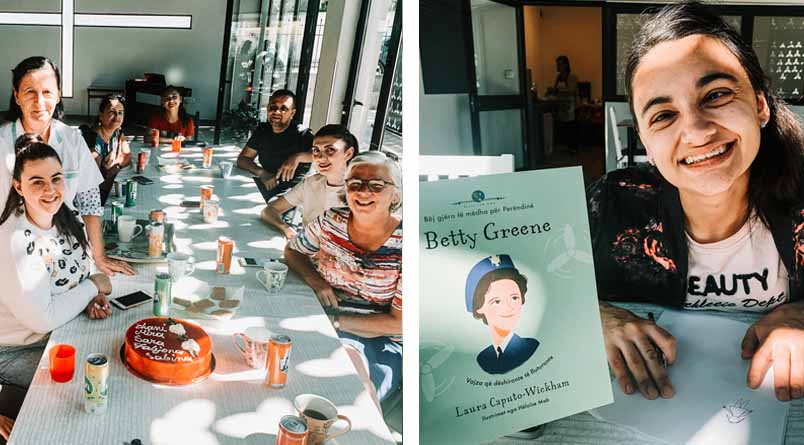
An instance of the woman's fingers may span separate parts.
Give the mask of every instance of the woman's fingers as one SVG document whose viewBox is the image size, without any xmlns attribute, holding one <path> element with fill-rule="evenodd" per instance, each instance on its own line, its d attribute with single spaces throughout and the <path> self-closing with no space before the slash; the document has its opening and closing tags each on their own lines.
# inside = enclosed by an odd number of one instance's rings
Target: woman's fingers
<svg viewBox="0 0 804 445">
<path fill-rule="evenodd" d="M 783 344 L 774 345 L 772 354 L 773 360 L 774 384 L 775 393 L 778 400 L 783 401 L 790 401 L 790 373 L 791 369 L 790 362 L 790 349 Z"/>
<path fill-rule="evenodd" d="M 636 345 L 646 365 L 652 379 L 660 395 L 664 398 L 671 398 L 674 394 L 674 389 L 670 381 L 669 377 L 665 368 L 662 364 L 659 357 L 660 351 L 648 337 L 640 337 L 636 339 Z"/>
<path fill-rule="evenodd" d="M 798 399 L 804 397 L 804 355 L 800 349 L 792 349 L 790 352 L 790 393 L 791 399 Z"/>
<path fill-rule="evenodd" d="M 672 365 L 676 359 L 676 339 L 667 331 L 663 328 L 655 324 L 653 324 L 645 327 L 645 333 L 650 340 L 661 350 L 664 356 L 665 363 L 668 365 Z"/>
<path fill-rule="evenodd" d="M 753 355 L 747 376 L 747 383 L 750 388 L 754 389 L 758 388 L 765 376 L 771 364 L 773 359 L 771 342 L 765 341 Z"/>
</svg>

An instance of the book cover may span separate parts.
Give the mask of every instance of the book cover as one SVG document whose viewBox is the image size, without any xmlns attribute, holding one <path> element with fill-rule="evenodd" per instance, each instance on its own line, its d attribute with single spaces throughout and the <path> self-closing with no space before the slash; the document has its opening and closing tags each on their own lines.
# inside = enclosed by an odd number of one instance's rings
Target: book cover
<svg viewBox="0 0 804 445">
<path fill-rule="evenodd" d="M 420 187 L 420 265 L 421 269 L 420 336 L 420 443 L 478 443 L 613 402 L 613 397 L 602 336 L 581 167 L 574 167 L 422 183 Z"/>
</svg>

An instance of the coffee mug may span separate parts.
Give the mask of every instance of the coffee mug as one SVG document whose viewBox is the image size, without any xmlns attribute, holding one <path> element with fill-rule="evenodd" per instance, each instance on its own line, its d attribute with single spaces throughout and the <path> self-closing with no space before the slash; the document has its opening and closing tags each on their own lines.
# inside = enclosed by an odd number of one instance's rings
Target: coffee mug
<svg viewBox="0 0 804 445">
<path fill-rule="evenodd" d="M 118 217 L 117 225 L 119 241 L 123 243 L 128 243 L 134 238 L 142 233 L 143 227 L 137 223 L 135 217 L 128 215 L 122 215 Z"/>
<path fill-rule="evenodd" d="M 308 445 L 319 445 L 323 444 L 328 440 L 344 434 L 350 431 L 352 426 L 351 421 L 348 417 L 338 414 L 336 406 L 329 400 L 320 396 L 312 394 L 303 394 L 298 396 L 294 400 L 294 406 L 300 416 L 304 418 L 307 423 L 308 429 Z M 340 424 L 340 428 L 330 434 L 330 430 L 336 422 Z"/>
<path fill-rule="evenodd" d="M 257 271 L 256 276 L 257 280 L 265 287 L 269 294 L 276 294 L 282 289 L 287 274 L 288 268 L 285 264 L 277 261 L 270 261 L 270 260 L 263 263 L 263 270 Z"/>
<path fill-rule="evenodd" d="M 269 330 L 262 327 L 251 327 L 246 329 L 244 333 L 234 333 L 233 340 L 235 346 L 243 355 L 249 367 L 259 369 L 265 369 L 267 358 L 267 352 L 271 334 Z"/>
<path fill-rule="evenodd" d="M 172 252 L 167 255 L 168 269 L 171 280 L 176 281 L 187 275 L 194 273 L 194 266 L 193 259 L 187 254 L 176 252 Z"/>
</svg>

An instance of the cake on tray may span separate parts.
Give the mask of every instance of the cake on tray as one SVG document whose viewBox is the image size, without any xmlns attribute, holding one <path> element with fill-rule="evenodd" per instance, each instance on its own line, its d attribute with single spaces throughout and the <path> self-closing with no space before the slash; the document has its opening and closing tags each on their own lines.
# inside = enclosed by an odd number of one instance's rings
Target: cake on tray
<svg viewBox="0 0 804 445">
<path fill-rule="evenodd" d="M 213 363 L 211 338 L 199 326 L 182 320 L 160 317 L 141 320 L 130 326 L 126 333 L 124 349 L 124 359 L 127 366 L 133 373 L 151 382 L 172 385 L 182 385 L 194 383 L 208 376 L 212 370 Z"/>
</svg>

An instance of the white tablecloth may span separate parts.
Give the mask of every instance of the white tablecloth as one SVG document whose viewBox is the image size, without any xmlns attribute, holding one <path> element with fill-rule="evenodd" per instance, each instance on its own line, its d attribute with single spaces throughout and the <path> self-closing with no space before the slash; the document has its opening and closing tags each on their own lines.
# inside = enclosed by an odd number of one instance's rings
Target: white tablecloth
<svg viewBox="0 0 804 445">
<path fill-rule="evenodd" d="M 235 255 L 260 259 L 280 257 L 285 241 L 259 221 L 259 212 L 265 205 L 249 174 L 235 168 L 233 177 L 222 179 L 216 170 L 165 174 L 156 169 L 157 148 L 144 175 L 155 180 L 153 185 L 139 186 L 137 206 L 123 212 L 146 220 L 150 209 L 164 208 L 168 221 L 176 225 L 176 249 L 196 257 L 196 271 L 193 276 L 214 286 L 246 287 L 245 299 L 233 320 L 200 322 L 212 339 L 217 368 L 208 380 L 186 387 L 166 387 L 152 384 L 132 376 L 120 361 L 119 352 L 127 328 L 137 320 L 151 316 L 151 304 L 124 311 L 116 310 L 107 320 L 90 320 L 83 314 L 53 332 L 49 344 L 68 343 L 76 347 L 76 373 L 71 383 L 57 384 L 49 378 L 47 353 L 43 356 L 10 439 L 9 444 L 120 444 L 138 438 L 145 444 L 274 444 L 279 418 L 294 413 L 292 398 L 303 393 L 315 393 L 332 400 L 352 421 L 352 431 L 336 439 L 339 444 L 371 444 L 392 443 L 391 434 L 363 386 L 314 294 L 296 275 L 290 272 L 281 294 L 270 297 L 254 276 L 256 269 L 243 269 L 233 260 L 231 276 L 214 273 L 218 235 L 227 235 L 236 241 Z M 232 344 L 231 335 L 251 326 L 264 326 L 274 332 L 288 334 L 293 342 L 288 383 L 284 389 L 273 390 L 261 385 L 264 373 L 250 369 Z M 110 393 L 107 414 L 91 415 L 83 412 L 83 368 L 86 355 L 98 352 L 110 357 Z M 168 269 L 165 264 L 135 266 L 137 277 L 114 276 L 112 298 L 141 289 L 152 295 L 155 273 Z M 198 210 L 179 207 L 182 199 L 199 197 L 199 187 L 205 184 L 214 185 L 223 212 L 217 224 L 205 224 Z M 239 147 L 216 147 L 213 166 L 222 160 L 235 161 Z M 183 149 L 181 157 L 201 165 L 201 149 Z M 121 172 L 119 179 L 134 175 L 131 169 Z M 136 162 L 136 146 L 131 161 Z"/>
</svg>

